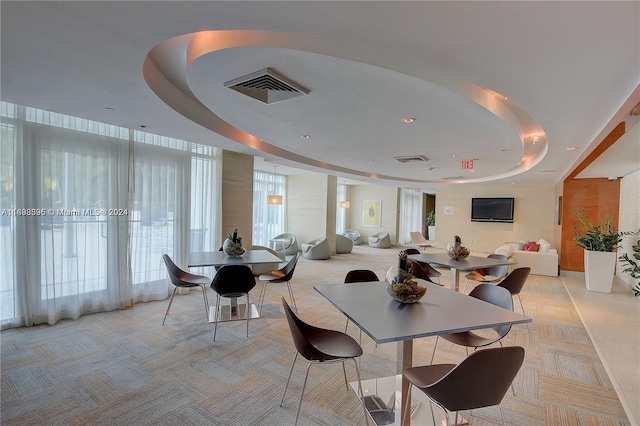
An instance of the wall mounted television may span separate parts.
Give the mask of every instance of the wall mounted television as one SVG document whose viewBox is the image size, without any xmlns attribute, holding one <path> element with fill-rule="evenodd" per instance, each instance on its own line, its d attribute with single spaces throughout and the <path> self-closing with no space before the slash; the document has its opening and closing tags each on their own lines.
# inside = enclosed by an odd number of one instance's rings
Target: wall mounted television
<svg viewBox="0 0 640 426">
<path fill-rule="evenodd" d="M 476 222 L 492 222 L 513 223 L 514 219 L 514 198 L 472 198 L 471 209 L 471 221 Z"/>
</svg>

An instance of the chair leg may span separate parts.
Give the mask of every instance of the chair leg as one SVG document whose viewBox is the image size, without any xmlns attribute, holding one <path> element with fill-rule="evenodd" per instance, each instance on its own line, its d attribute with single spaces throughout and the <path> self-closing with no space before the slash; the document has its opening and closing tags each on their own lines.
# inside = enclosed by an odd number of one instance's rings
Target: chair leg
<svg viewBox="0 0 640 426">
<path fill-rule="evenodd" d="M 165 321 L 170 309 L 175 293 L 178 287 L 174 285 L 174 289 L 172 293 L 168 307 L 163 320 L 162 325 L 164 325 Z"/>
<path fill-rule="evenodd" d="M 436 340 L 434 344 L 434 347 L 430 363 L 431 366 L 433 363 L 434 358 L 437 346 L 439 336 L 436 336 Z"/>
<path fill-rule="evenodd" d="M 282 398 L 280 405 L 281 408 L 283 405 L 286 393 L 294 367 L 296 360 L 297 360 L 298 352 L 296 352 L 291 367 L 286 383 Z"/>
<path fill-rule="evenodd" d="M 262 286 L 259 298 L 259 310 L 261 315 L 262 313 L 262 309 L 264 301 L 265 293 L 266 293 L 266 289 L 268 282 L 269 281 L 263 281 L 262 284 Z"/>
<path fill-rule="evenodd" d="M 246 336 L 248 339 L 249 333 L 249 323 L 251 307 L 249 295 L 249 293 L 247 293 L 246 296 L 247 302 L 245 310 L 246 314 Z"/>
<path fill-rule="evenodd" d="M 201 285 L 203 293 L 203 297 L 205 306 L 205 313 L 207 322 L 208 322 L 209 314 L 209 307 L 208 300 L 206 292 L 206 288 L 205 285 Z"/>
<path fill-rule="evenodd" d="M 503 426 L 506 426 L 506 424 L 504 416 L 503 410 L 501 406 L 502 405 L 498 405 L 500 412 Z"/>
<path fill-rule="evenodd" d="M 304 393 L 305 390 L 308 377 L 309 370 L 312 363 L 308 363 L 302 389 L 301 392 L 300 399 L 298 405 L 294 426 L 296 426 L 298 421 L 300 411 Z"/>
<path fill-rule="evenodd" d="M 342 364 L 344 377 L 345 381 L 345 386 L 346 384 L 347 392 L 349 390 L 348 381 L 346 373 L 345 363 L 343 359 L 341 363 Z"/>
<path fill-rule="evenodd" d="M 520 294 L 517 294 L 517 297 L 519 301 L 523 315 L 527 316 L 524 310 L 523 304 L 521 299 Z M 530 331 L 528 323 L 526 323 L 527 330 Z"/>
<path fill-rule="evenodd" d="M 409 387 L 405 404 L 404 411 L 404 415 L 402 416 L 401 425 L 405 425 L 406 423 L 407 416 L 410 411 L 411 403 L 411 394 L 413 385 L 411 384 L 410 383 Z M 434 426 L 436 424 L 434 418 L 433 422 Z M 433 409 L 432 411 L 432 418 L 433 416 Z"/>
<path fill-rule="evenodd" d="M 215 322 L 214 329 L 214 336 L 213 340 L 215 343 L 215 341 L 219 319 L 220 299 L 220 295 L 218 294 L 216 298 L 216 303 L 214 317 Z"/>
<path fill-rule="evenodd" d="M 369 425 L 368 418 L 369 417 L 368 412 L 366 408 L 364 397 L 363 389 L 362 388 L 360 372 L 358 364 L 358 362 L 353 358 L 356 370 L 357 377 L 358 383 L 358 387 L 359 393 L 363 408 L 365 419 L 366 425 L 368 426 Z"/>
<path fill-rule="evenodd" d="M 297 307 L 292 289 L 290 283 L 291 282 L 287 282 L 287 285 L 291 300 L 294 306 L 296 314 L 297 313 L 298 313 Z"/>
<path fill-rule="evenodd" d="M 347 331 L 349 323 L 349 319 L 347 318 L 345 326 L 345 333 L 346 335 Z"/>
</svg>

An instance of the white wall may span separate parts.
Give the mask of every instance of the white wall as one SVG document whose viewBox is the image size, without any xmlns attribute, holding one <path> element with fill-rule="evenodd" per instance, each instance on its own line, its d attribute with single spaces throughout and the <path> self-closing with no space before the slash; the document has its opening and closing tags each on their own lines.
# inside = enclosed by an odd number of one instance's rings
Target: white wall
<svg viewBox="0 0 640 426">
<path fill-rule="evenodd" d="M 335 248 L 335 233 L 336 177 L 322 174 L 310 173 L 311 174 L 293 175 L 287 176 L 287 210 L 285 232 L 293 232 L 297 237 L 300 244 L 322 236 L 327 236 L 333 248 Z"/>
<path fill-rule="evenodd" d="M 640 206 L 638 202 L 640 199 L 640 170 L 639 170 L 621 179 L 620 184 L 619 228 L 622 231 L 627 231 L 638 230 L 640 227 Z M 636 235 L 634 236 L 628 236 L 624 238 L 621 244 L 622 248 L 618 250 L 618 255 L 622 255 L 626 251 L 631 258 L 633 253 L 631 247 L 637 241 L 640 236 Z M 627 274 L 620 272 L 626 267 L 622 263 L 618 262 L 616 275 L 632 287 L 634 286 L 636 281 Z"/>
<path fill-rule="evenodd" d="M 358 230 L 362 238 L 363 244 L 367 244 L 368 237 L 374 234 L 384 231 L 388 231 L 393 245 L 397 244 L 398 193 L 397 188 L 391 187 L 371 185 L 354 185 L 349 187 L 349 197 L 350 205 L 347 222 L 347 227 Z M 364 217 L 363 206 L 365 200 L 381 200 L 381 228 L 364 227 Z"/>
<path fill-rule="evenodd" d="M 553 248 L 558 248 L 559 242 L 554 238 L 557 220 L 556 203 L 557 199 L 554 185 L 478 184 L 470 185 L 446 185 L 438 189 L 436 195 L 436 234 L 438 245 L 444 248 L 457 234 L 461 237 L 463 244 L 473 251 L 482 252 L 492 252 L 503 243 L 523 239 L 534 241 L 543 238 L 550 242 Z M 487 223 L 470 221 L 471 201 L 475 197 L 515 197 L 514 223 Z M 444 215 L 445 208 L 454 208 L 454 215 Z"/>
</svg>

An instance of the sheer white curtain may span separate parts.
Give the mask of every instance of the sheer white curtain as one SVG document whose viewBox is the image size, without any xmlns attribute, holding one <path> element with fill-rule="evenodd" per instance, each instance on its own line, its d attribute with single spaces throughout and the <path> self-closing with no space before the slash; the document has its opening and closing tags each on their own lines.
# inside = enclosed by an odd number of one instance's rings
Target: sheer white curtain
<svg viewBox="0 0 640 426">
<path fill-rule="evenodd" d="M 411 243 L 410 232 L 422 230 L 422 207 L 423 197 L 421 192 L 411 189 L 403 189 L 400 190 L 399 231 L 398 240 L 400 245 L 406 245 Z"/>
<path fill-rule="evenodd" d="M 285 195 L 286 181 L 286 176 L 255 170 L 254 175 L 253 223 L 253 239 L 252 244 L 269 247 L 269 240 L 279 234 L 284 232 L 284 215 L 286 199 Z M 283 195 L 283 205 L 271 205 L 267 204 L 267 195 Z"/>
<path fill-rule="evenodd" d="M 202 192 L 210 190 L 215 162 L 215 156 L 193 155 L 193 144 L 31 108 L 20 107 L 2 102 L 1 106 L 2 126 L 2 189 L 0 203 L 4 218 L 0 225 L 2 263 L 0 295 L 2 299 L 2 328 L 55 322 L 63 318 L 77 318 L 84 313 L 106 311 L 126 307 L 135 302 L 167 298 L 170 288 L 160 256 L 166 252 L 184 266 L 188 257 L 193 198 L 214 213 L 215 202 L 209 194 L 203 199 L 194 186 Z M 210 173 L 202 173 L 203 166 L 194 171 L 193 161 L 207 162 Z M 216 224 L 208 216 L 211 228 Z M 195 172 L 197 183 L 192 182 Z"/>
<path fill-rule="evenodd" d="M 343 207 L 340 207 L 340 201 L 347 201 L 347 185 L 338 183 L 337 186 L 337 201 L 338 199 L 336 210 L 336 233 L 341 235 L 344 231 L 346 226 L 346 220 L 347 208 Z"/>
</svg>

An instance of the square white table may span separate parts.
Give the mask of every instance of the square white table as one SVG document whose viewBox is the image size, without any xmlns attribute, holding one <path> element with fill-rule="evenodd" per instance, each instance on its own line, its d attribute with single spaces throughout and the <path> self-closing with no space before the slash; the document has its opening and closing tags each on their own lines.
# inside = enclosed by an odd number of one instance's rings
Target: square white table
<svg viewBox="0 0 640 426">
<path fill-rule="evenodd" d="M 404 370 L 412 366 L 413 346 L 414 339 L 450 333 L 489 328 L 500 325 L 512 325 L 532 322 L 529 318 L 464 294 L 449 290 L 436 284 L 421 281 L 427 288 L 426 294 L 419 302 L 412 304 L 403 304 L 392 299 L 387 293 L 385 282 L 374 282 L 327 285 L 320 285 L 313 287 L 348 318 L 377 343 L 397 342 L 397 373 L 401 375 Z M 401 378 L 401 410 L 404 410 L 406 397 L 409 386 L 409 382 Z M 396 417 L 396 425 L 401 420 Z"/>
<path fill-rule="evenodd" d="M 237 257 L 228 256 L 221 251 L 207 252 L 196 252 L 190 253 L 189 267 L 207 267 L 212 266 L 216 267 L 230 265 L 247 265 L 263 263 L 279 263 L 283 260 L 267 250 L 246 250 L 243 256 Z M 246 309 L 249 309 L 249 319 L 260 318 L 259 312 L 255 304 L 251 303 L 248 307 L 244 304 L 238 304 L 237 298 L 230 298 L 230 305 L 224 305 L 220 306 L 220 314 L 218 318 L 220 322 L 239 320 L 244 320 L 246 317 Z M 209 323 L 215 322 L 215 307 L 209 307 Z"/>
<path fill-rule="evenodd" d="M 425 253 L 421 254 L 409 255 L 408 259 L 416 261 L 451 268 L 452 277 L 450 287 L 454 291 L 459 291 L 459 279 L 460 271 L 465 271 L 469 272 L 478 269 L 488 268 L 495 266 L 514 265 L 517 263 L 503 260 L 477 256 L 469 256 L 462 260 L 454 260 L 446 253 Z"/>
</svg>

